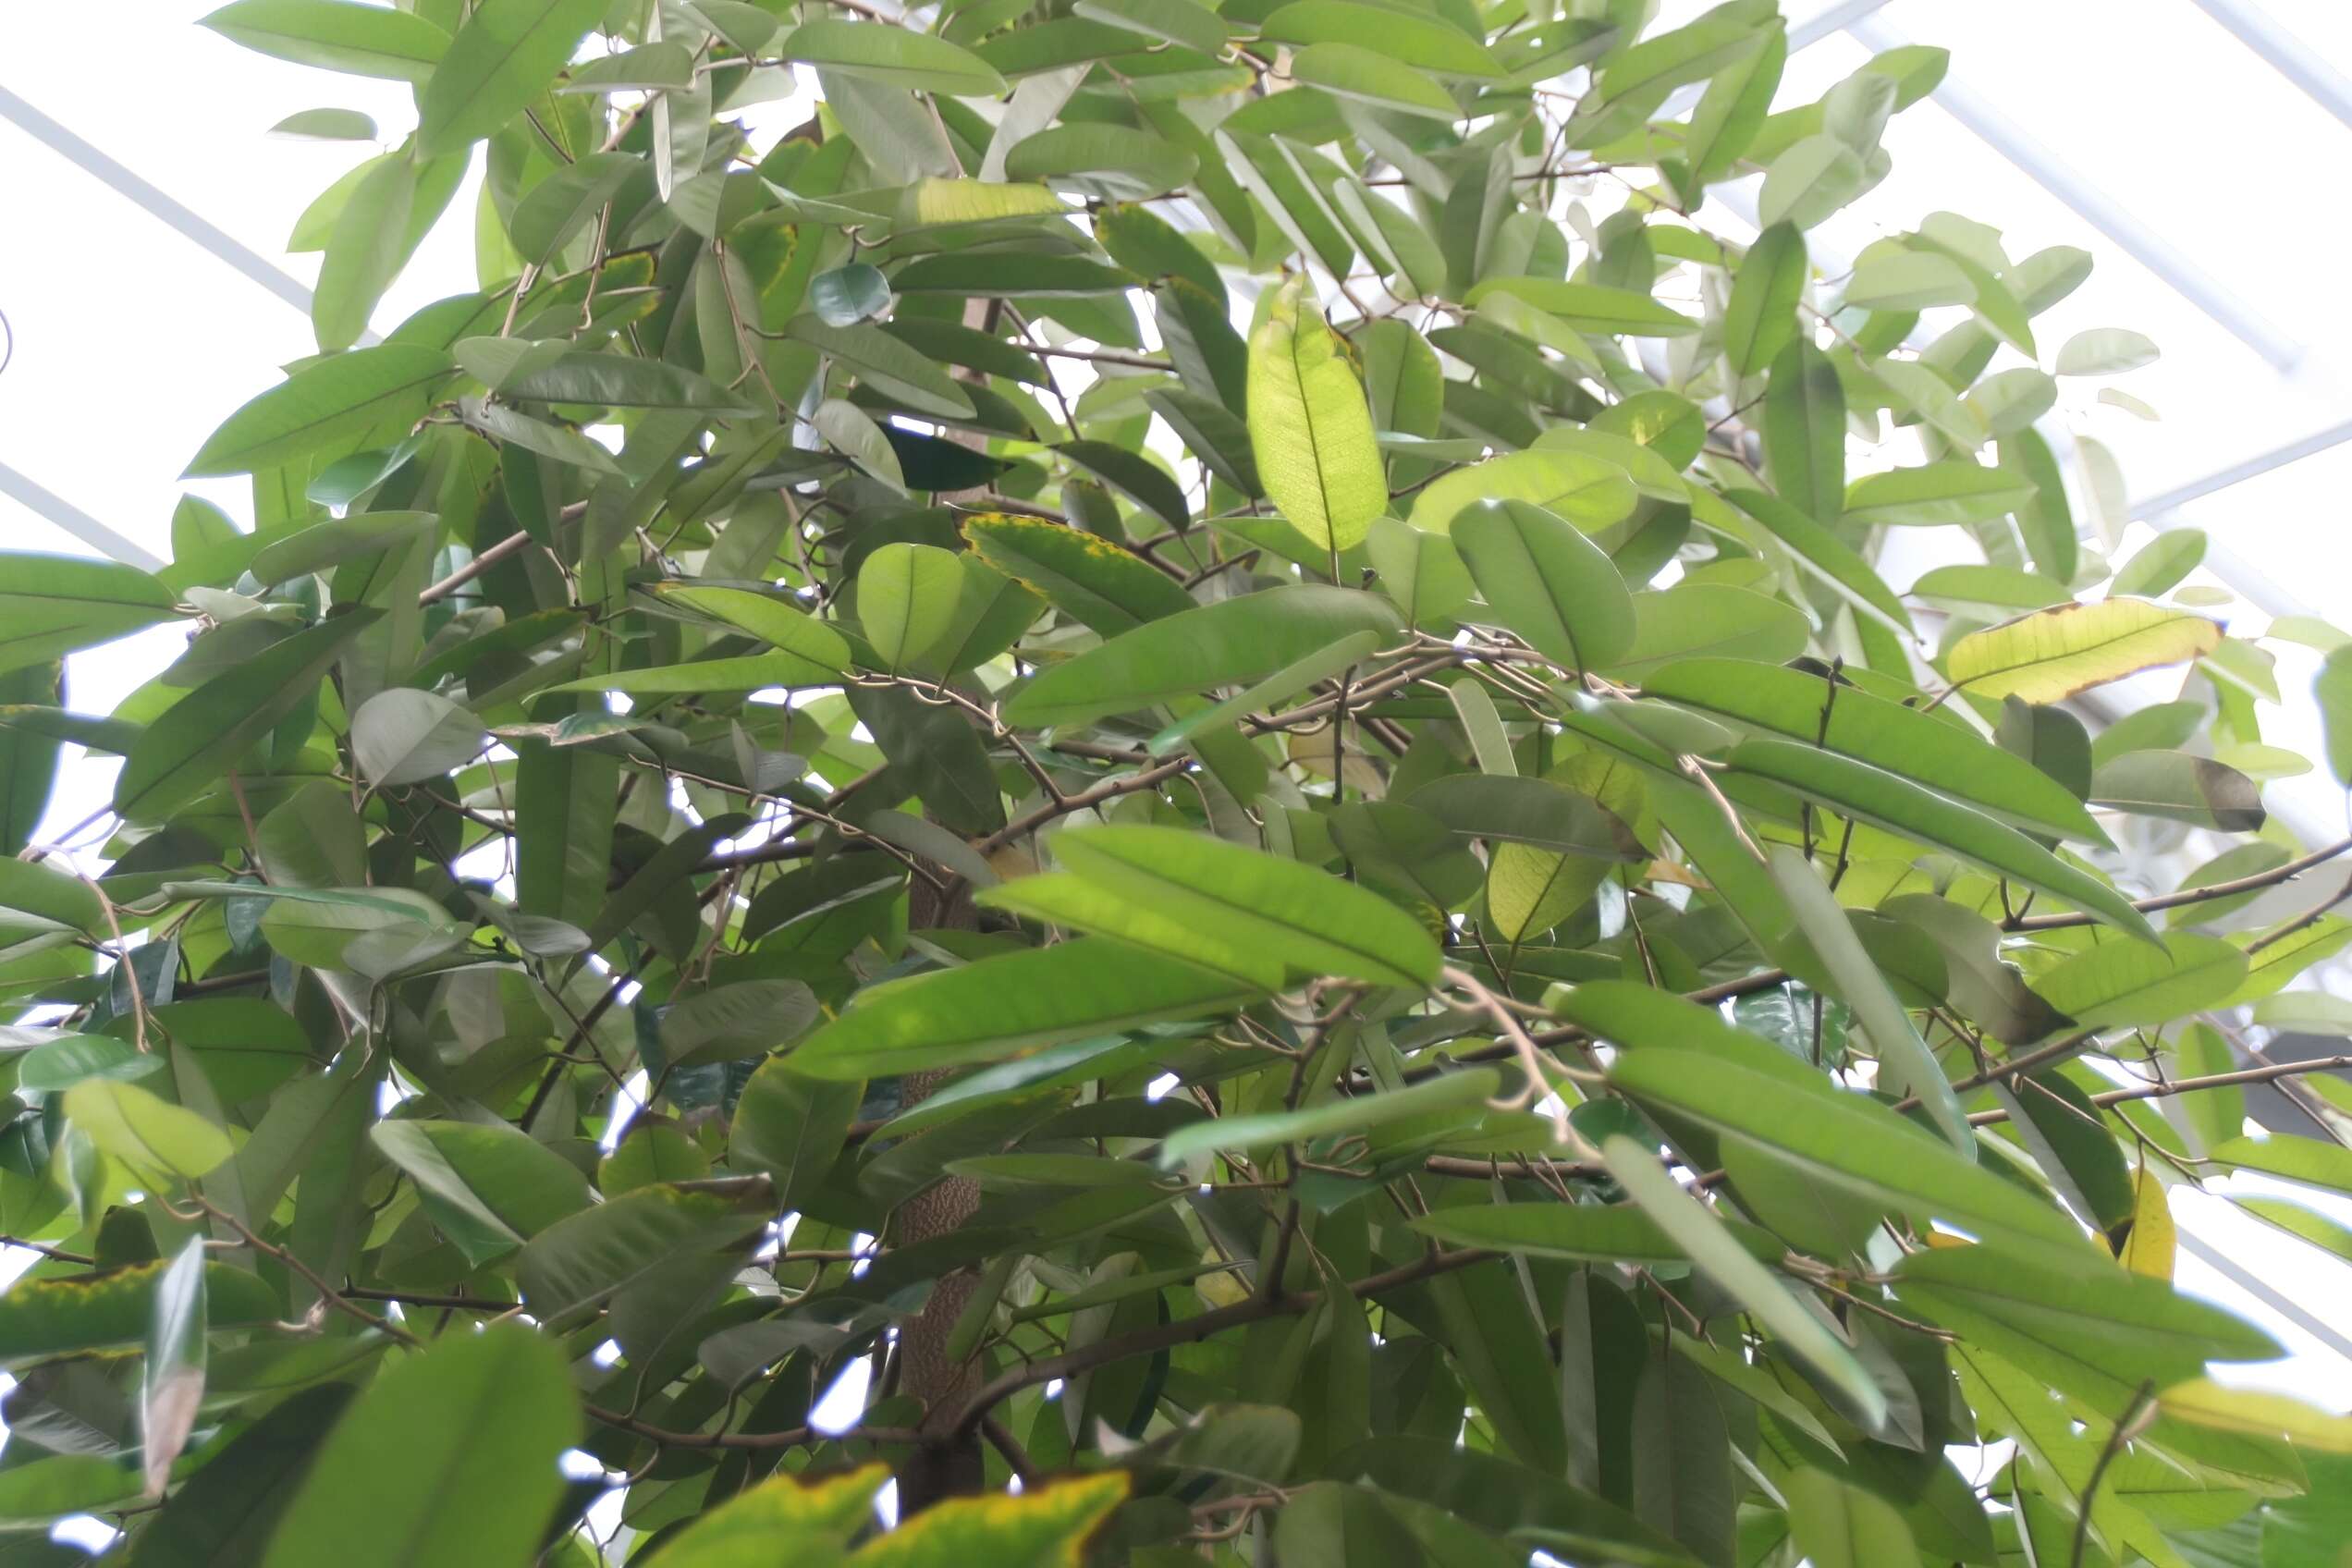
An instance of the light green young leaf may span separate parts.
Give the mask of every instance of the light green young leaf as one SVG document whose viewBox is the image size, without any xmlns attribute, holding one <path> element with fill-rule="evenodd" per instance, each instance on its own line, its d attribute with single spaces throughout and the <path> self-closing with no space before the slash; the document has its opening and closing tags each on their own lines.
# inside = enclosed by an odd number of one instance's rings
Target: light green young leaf
<svg viewBox="0 0 2352 1568">
<path fill-rule="evenodd" d="M 1283 288 L 1249 343 L 1248 424 L 1255 464 L 1268 493 L 1287 521 L 1312 543 L 1338 552 L 1360 544 L 1388 503 L 1386 484 L 1362 386 L 1320 315 L 1305 298 L 1303 280 L 1293 279 Z"/>
</svg>

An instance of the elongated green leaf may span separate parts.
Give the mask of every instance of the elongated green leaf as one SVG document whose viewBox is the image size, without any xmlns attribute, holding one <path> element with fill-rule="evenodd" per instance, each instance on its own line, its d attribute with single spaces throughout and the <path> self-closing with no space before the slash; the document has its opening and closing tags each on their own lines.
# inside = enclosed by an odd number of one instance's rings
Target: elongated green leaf
<svg viewBox="0 0 2352 1568">
<path fill-rule="evenodd" d="M 2126 1024 L 2158 1025 L 2221 1003 L 2239 987 L 2246 975 L 2246 954 L 2223 940 L 2188 933 L 2167 934 L 2160 948 L 2139 943 L 2102 943 L 2066 960 L 2037 977 L 2033 987 L 2053 1006 L 2081 1025 L 2103 1027 Z"/>
<path fill-rule="evenodd" d="M 1892 524 L 1929 525 L 1981 522 L 2002 516 L 2032 498 L 2031 486 L 2004 470 L 1955 459 L 1913 468 L 1898 468 L 1856 481 L 1846 493 L 1844 521 L 1850 527 Z"/>
<path fill-rule="evenodd" d="M 1474 1067 L 1409 1087 L 1358 1096 L 1341 1096 L 1294 1111 L 1209 1119 L 1185 1128 L 1165 1139 L 1158 1157 L 1162 1167 L 1174 1168 L 1213 1152 L 1240 1152 L 1365 1130 L 1478 1104 L 1498 1093 L 1501 1075 L 1492 1069 Z"/>
<path fill-rule="evenodd" d="M 1422 117 L 1449 121 L 1462 117 L 1461 109 L 1442 89 L 1415 68 L 1354 42 L 1329 42 L 1308 44 L 1292 55 L 1291 69 L 1295 80 L 1341 98 Z"/>
<path fill-rule="evenodd" d="M 1748 251 L 1738 271 L 1723 323 L 1724 352 L 1734 373 L 1745 377 L 1764 372 L 1794 339 L 1797 331 L 1796 312 L 1810 269 L 1803 235 L 1793 227 L 1782 224 L 1765 231 Z"/>
<path fill-rule="evenodd" d="M 1237 945 L 1305 974 L 1341 975 L 1385 985 L 1429 985 L 1436 980 L 1439 955 L 1432 938 L 1410 915 L 1389 901 L 1313 868 L 1197 834 L 1158 827 L 1117 826 L 1065 831 L 1053 843 L 1061 864 L 1088 880 L 1181 921 L 1204 925 Z"/>
<path fill-rule="evenodd" d="M 1841 1090 L 1804 1062 L 1679 998 L 1622 981 L 1582 984 L 1553 1005 L 1559 1015 L 1627 1048 L 1611 1067 L 1611 1080 L 1635 1098 L 1684 1114 L 1712 1128 L 1747 1139 L 1831 1187 L 1890 1210 L 1944 1219 L 1976 1233 L 2078 1266 L 2092 1254 L 2072 1219 L 1989 1170 L 1962 1159 L 1929 1133 L 1863 1096 Z"/>
<path fill-rule="evenodd" d="M 329 1562 L 349 1568 L 402 1568 L 423 1562 L 464 1562 L 488 1568 L 521 1568 L 533 1559 L 564 1482 L 556 1461 L 579 1435 L 578 1400 L 554 1343 L 527 1327 L 506 1325 L 441 1340 L 424 1354 L 392 1367 L 353 1403 L 327 1437 L 303 1486 L 288 1507 L 260 1568 L 305 1568 Z"/>
<path fill-rule="evenodd" d="M 1452 1244 L 1584 1261 L 1652 1265 L 1684 1262 L 1691 1256 L 1639 1204 L 1592 1204 L 1515 1203 L 1435 1210 L 1410 1222 L 1413 1230 Z M 1778 1259 L 1786 1250 L 1776 1239 L 1739 1221 L 1718 1218 L 1723 1231 L 1749 1253 L 1767 1262 Z"/>
<path fill-rule="evenodd" d="M 1750 741 L 1736 748 L 1728 759 L 1733 768 L 1791 788 L 1833 809 L 1940 849 L 2093 913 L 2127 933 L 2151 943 L 2158 939 L 2147 921 L 2119 892 L 2094 874 L 2068 864 L 2014 828 L 1958 802 L 1948 800 L 1890 771 L 1813 748 L 1779 741 Z"/>
<path fill-rule="evenodd" d="M 298 704 L 313 696 L 324 675 L 354 638 L 378 619 L 378 611 L 360 608 L 273 643 L 252 658 L 204 682 L 149 726 L 133 744 L 117 778 L 113 803 L 116 813 L 131 820 L 153 820 L 199 794 L 235 766 L 245 751 Z"/>
<path fill-rule="evenodd" d="M 963 573 L 955 555 L 937 547 L 894 542 L 876 549 L 866 558 L 858 574 L 858 612 L 868 640 L 888 670 L 929 668 L 928 654 L 951 627 L 963 586 Z"/>
<path fill-rule="evenodd" d="M 1802 614 L 1787 603 L 1746 589 L 1706 582 L 1684 582 L 1664 591 L 1646 591 L 1634 594 L 1635 631 L 1632 642 L 1608 669 L 1615 677 L 1637 682 L 1654 669 L 1691 657 L 1707 656 L 1779 663 L 1794 657 L 1805 648 L 1810 630 Z"/>
<path fill-rule="evenodd" d="M 1976 1158 L 1975 1136 L 1942 1069 L 1895 998 L 1871 954 L 1863 947 L 1844 912 L 1807 856 L 1789 845 L 1775 845 L 1770 851 L 1771 870 L 1804 933 L 1880 1059 L 1880 1083 L 1893 1092 L 1917 1097 L 1962 1158 Z"/>
<path fill-rule="evenodd" d="M 1918 1568 L 1919 1559 L 1911 1530 L 1895 1506 L 1874 1493 L 1816 1469 L 1802 1469 L 1788 1476 L 1786 1488 L 1791 1535 L 1814 1568 Z"/>
<path fill-rule="evenodd" d="M 588 1184 L 578 1170 L 545 1145 L 511 1128 L 451 1121 L 380 1121 L 371 1131 L 376 1149 L 415 1182 L 420 1199 L 442 1233 L 472 1261 L 484 1262 L 510 1252 L 537 1232 L 590 1204 Z"/>
<path fill-rule="evenodd" d="M 1402 626 L 1387 601 L 1363 592 L 1309 584 L 1279 588 L 1184 611 L 1135 628 L 1096 649 L 1042 672 L 1005 704 L 1006 717 L 1019 723 L 1065 725 L 1143 708 L 1219 686 L 1245 684 L 1276 673 L 1339 638 L 1367 629 L 1392 637 Z"/>
<path fill-rule="evenodd" d="M 604 18 L 603 0 L 484 0 L 471 10 L 420 96 L 419 148 L 424 156 L 436 156 L 493 134 L 548 88 L 585 34 Z"/>
<path fill-rule="evenodd" d="M 350 736 L 354 756 L 363 775 L 377 787 L 405 785 L 443 775 L 479 753 L 488 736 L 474 714 L 447 698 L 411 688 L 394 688 L 376 693 L 352 716 Z"/>
<path fill-rule="evenodd" d="M 533 1314 L 545 1320 L 596 1304 L 664 1269 L 743 1243 L 762 1228 L 777 1209 L 767 1182 L 755 1179 L 720 1192 L 690 1183 L 658 1182 L 641 1186 L 565 1217 L 534 1235 L 517 1256 L 517 1280 Z"/>
<path fill-rule="evenodd" d="M 1285 285 L 1249 344 L 1248 426 L 1256 466 L 1268 495 L 1289 521 L 1314 545 L 1341 551 L 1358 545 L 1387 505 L 1387 489 L 1362 386 L 1320 315 L 1305 299 L 1301 279 Z"/>
<path fill-rule="evenodd" d="M 1953 683 L 1978 696 L 1995 699 L 2014 695 L 2037 704 L 2057 703 L 2090 688 L 2153 668 L 2200 656 L 2218 647 L 2223 631 L 2217 623 L 2189 612 L 2137 599 L 2118 598 L 2089 604 L 2072 604 L 2033 613 L 1958 639 L 1946 658 L 1946 671 Z"/>
<path fill-rule="evenodd" d="M 1715 1216 L 1691 1196 L 1661 1168 L 1654 1152 L 1622 1135 L 1611 1135 L 1602 1145 L 1602 1158 L 1632 1200 L 1716 1282 L 1740 1301 L 1791 1352 L 1806 1360 L 1845 1394 L 1872 1428 L 1884 1420 L 1887 1411 L 1884 1393 L 1821 1317 L 1807 1308 L 1725 1231 Z"/>
<path fill-rule="evenodd" d="M 750 411 L 741 399 L 702 375 L 668 364 L 620 354 L 565 352 L 544 363 L 534 362 L 499 385 L 500 395 L 511 398 L 614 408 L 678 409 L 735 413 Z"/>
<path fill-rule="evenodd" d="M 655 583 L 651 591 L 662 601 L 744 631 L 819 671 L 845 675 L 852 667 L 852 654 L 847 640 L 837 631 L 773 595 L 741 588 L 703 586 L 688 582 Z"/>
<path fill-rule="evenodd" d="M 823 18 L 802 24 L 783 39 L 778 49 L 782 58 L 822 67 L 827 71 L 916 92 L 933 92 L 969 96 L 998 96 L 1009 90 L 1002 77 L 981 57 L 942 38 L 887 24 Z"/>
<path fill-rule="evenodd" d="M 1943 1327 L 1964 1335 L 2112 1417 L 2120 1416 L 2145 1380 L 2162 1388 L 2199 1376 L 2208 1361 L 2259 1361 L 2277 1356 L 2281 1349 L 2269 1335 L 2217 1307 L 2176 1292 L 2167 1281 L 2108 1266 L 2058 1270 L 1990 1245 L 1932 1249 L 1905 1257 L 1897 1276 L 1897 1297 Z"/>
<path fill-rule="evenodd" d="M 427 408 L 430 388 L 450 372 L 453 363 L 446 349 L 410 343 L 388 343 L 318 360 L 242 406 L 210 436 L 184 471 L 188 476 L 235 474 L 274 468 L 298 458 L 325 458 L 353 450 L 378 430 L 398 427 L 400 433 Z"/>
<path fill-rule="evenodd" d="M 94 1078 L 74 1085 L 63 1097 L 66 1114 L 100 1149 L 151 1179 L 193 1180 L 216 1168 L 234 1148 L 227 1133 L 197 1112 L 162 1099 L 134 1084 Z"/>
<path fill-rule="evenodd" d="M 1563 321 L 1579 331 L 1601 336 L 1677 337 L 1698 332 L 1697 322 L 1640 292 L 1600 285 L 1526 276 L 1508 276 L 1486 280 L 1468 290 L 1464 302 L 1475 306 L 1492 294 L 1508 294 Z"/>
<path fill-rule="evenodd" d="M 432 22 L 411 13 L 349 0 L 235 0 L 202 18 L 201 24 L 246 47 L 282 59 L 350 74 L 425 83 L 450 44 L 449 35 Z M 374 140 L 372 128 L 364 139 Z"/>
<path fill-rule="evenodd" d="M 2092 803 L 2137 815 L 2162 817 L 2226 832 L 2248 833 L 2260 830 L 2266 819 L 2259 785 L 2238 770 L 2214 759 L 2180 752 L 2150 750 L 2127 752 L 2101 763 L 2089 782 Z"/>
<path fill-rule="evenodd" d="M 1011 1057 L 1035 1047 L 1159 1021 L 1215 1011 L 1255 995 L 1255 987 L 1185 963 L 1100 939 L 1086 939 L 988 959 L 864 994 L 859 1004 L 802 1043 L 787 1058 L 794 1071 L 820 1078 L 851 1079 Z"/>
<path fill-rule="evenodd" d="M 1522 500 L 1562 517 L 1591 534 L 1625 520 L 1640 499 L 1638 491 L 1623 468 L 1596 455 L 1562 451 L 1539 450 L 1509 454 L 1436 479 L 1416 496 L 1410 519 L 1414 527 L 1439 533 L 1448 533 L 1456 515 L 1478 501 Z"/>
<path fill-rule="evenodd" d="M 1944 723 L 1906 705 L 1794 668 L 1738 661 L 1692 658 L 1654 670 L 1644 682 L 1644 692 L 1809 744 L 1815 744 L 1901 775 L 2017 825 L 2104 846 L 2108 839 L 2074 795 L 2029 762 L 1991 744 L 1962 726 Z"/>
<path fill-rule="evenodd" d="M 1447 18 L 1400 11 L 1354 0 L 1292 0 L 1268 14 L 1259 29 L 1261 38 L 1290 43 L 1351 43 L 1386 54 L 1390 57 L 1439 74 L 1489 78 L 1503 74 L 1503 67 L 1491 51 Z"/>
<path fill-rule="evenodd" d="M 1526 501 L 1478 503 L 1453 517 L 1451 534 L 1483 596 L 1503 623 L 1563 668 L 1579 671 L 1610 666 L 1625 655 L 1635 640 L 1635 606 L 1614 565 L 1602 550 L 1570 522 Z"/>
</svg>

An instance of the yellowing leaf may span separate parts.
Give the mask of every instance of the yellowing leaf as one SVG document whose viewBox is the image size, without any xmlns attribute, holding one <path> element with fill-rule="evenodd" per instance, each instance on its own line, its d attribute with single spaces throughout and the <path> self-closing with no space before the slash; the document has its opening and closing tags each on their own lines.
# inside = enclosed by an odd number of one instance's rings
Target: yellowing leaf
<svg viewBox="0 0 2352 1568">
<path fill-rule="evenodd" d="M 698 1519 L 664 1547 L 660 1554 L 669 1568 L 733 1568 L 740 1563 L 774 1559 L 777 1542 L 830 1538 L 838 1550 L 869 1519 L 874 1497 L 889 1476 L 884 1465 L 868 1464 L 837 1475 L 809 1479 L 787 1474 L 777 1476 L 741 1492 Z M 831 1561 L 831 1554 L 816 1554 L 819 1561 Z"/>
<path fill-rule="evenodd" d="M 2334 1415 L 2286 1396 L 2252 1390 L 2227 1389 L 2208 1378 L 2197 1378 L 2164 1390 L 2158 1403 L 2164 1415 L 2200 1426 L 2254 1436 L 2285 1437 L 2304 1449 L 2336 1454 L 2352 1454 L 2352 1415 Z"/>
<path fill-rule="evenodd" d="M 2130 1228 L 2118 1251 L 2118 1259 L 2134 1273 L 2169 1280 L 2173 1277 L 2176 1250 L 2176 1229 L 2162 1185 L 2144 1161 L 2135 1179 L 2133 1213 Z"/>
<path fill-rule="evenodd" d="M 1317 545 L 1341 551 L 1361 543 L 1388 504 L 1386 482 L 1362 387 L 1317 312 L 1303 299 L 1303 281 L 1294 278 L 1280 291 L 1265 322 L 1251 337 L 1248 360 L 1248 428 L 1256 464 L 1268 496 L 1293 527 Z"/>
<path fill-rule="evenodd" d="M 1959 639 L 1946 661 L 1948 678 L 1974 696 L 1995 699 L 2014 695 L 2034 704 L 2056 703 L 2088 689 L 2156 667 L 2181 662 L 2211 653 L 2221 642 L 2222 627 L 2214 621 L 2148 601 L 2125 598 L 2040 610 Z"/>
<path fill-rule="evenodd" d="M 1094 1476 L 1060 1480 L 1015 1496 L 998 1494 L 949 1499 L 862 1549 L 849 1560 L 857 1568 L 974 1568 L 980 1563 L 1021 1563 L 1029 1568 L 1077 1568 L 1086 1541 L 1126 1496 L 1130 1483 L 1124 1471 L 1114 1471 Z"/>
</svg>

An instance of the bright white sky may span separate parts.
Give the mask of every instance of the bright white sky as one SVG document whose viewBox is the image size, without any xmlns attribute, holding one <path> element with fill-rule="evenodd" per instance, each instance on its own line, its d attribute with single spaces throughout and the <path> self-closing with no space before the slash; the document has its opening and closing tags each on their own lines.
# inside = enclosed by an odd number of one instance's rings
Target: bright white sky
<svg viewBox="0 0 2352 1568">
<path fill-rule="evenodd" d="M 2036 324 L 2046 357 L 2076 330 L 2127 325 L 2157 339 L 2163 361 L 2116 383 L 2162 413 L 2155 424 L 2095 400 L 2100 383 L 2071 383 L 2062 417 L 2114 449 L 2135 497 L 2157 494 L 2352 417 L 2352 294 L 2335 282 L 2352 245 L 2352 206 L 2317 178 L 2352 156 L 2352 134 L 2186 0 L 1890 0 L 1875 19 L 1909 40 L 1950 46 L 1954 73 L 2309 349 L 2292 375 L 2281 375 L 1932 104 L 1897 116 L 1887 136 L 1894 174 L 1816 237 L 1816 252 L 1853 252 L 1943 206 L 2002 228 L 2017 257 L 2052 243 L 2079 245 L 2100 257 L 2090 283 Z M 219 419 L 313 347 L 306 318 L 0 118 L 0 192 L 19 220 L 0 253 L 0 305 L 15 335 L 15 358 L 0 379 L 0 460 L 160 556 L 176 499 L 191 489 L 248 518 L 242 481 L 178 482 L 178 472 Z M 193 25 L 210 0 L 145 0 L 137 47 L 97 51 L 79 6 L 14 6 L 0 84 L 307 283 L 317 260 L 281 250 L 297 217 L 315 194 L 374 148 L 267 138 L 267 128 L 298 109 L 337 105 L 372 113 L 389 143 L 414 123 L 407 88 L 308 70 L 246 52 Z M 2187 508 L 2183 514 L 2287 595 L 2332 619 L 2352 621 L 2342 586 L 2352 565 L 2352 443 Z M 2179 1198 L 2181 1217 L 2258 1273 L 2313 1305 L 2352 1300 L 2352 1273 L 2189 1194 Z M 2296 1352 L 2258 1379 L 2342 1407 L 2352 1403 L 2352 1366 L 2186 1256 L 2180 1280 L 2265 1324 Z M 376 317 L 381 331 L 426 300 L 472 288 L 472 179 Z M 72 705 L 101 713 L 169 657 L 177 634 L 162 629 L 71 661 Z M 2318 56 L 2352 67 L 2352 7 L 2340 0 L 2260 0 Z M 1781 101 L 1807 102 L 1868 54 L 1839 32 L 1792 60 Z M 2343 795 L 2317 778 L 2271 787 L 2271 800 L 2307 838 L 2342 832 Z M 0 544 L 10 549 L 89 550 L 33 512 L 0 496 Z M 109 765 L 78 765 L 52 827 L 80 817 L 108 786 Z M 2260 631 L 2269 616 L 2247 605 L 2227 612 L 2239 631 Z M 2282 685 L 2307 691 L 2310 666 L 2282 659 Z M 2273 739 L 2309 753 L 2316 732 L 2284 725 Z M 771 106 L 759 116 L 772 135 L 805 113 Z M 1664 0 L 1668 23 L 1705 10 L 1705 0 Z M 1785 0 L 1795 22 L 1812 14 L 1816 0 Z"/>
</svg>

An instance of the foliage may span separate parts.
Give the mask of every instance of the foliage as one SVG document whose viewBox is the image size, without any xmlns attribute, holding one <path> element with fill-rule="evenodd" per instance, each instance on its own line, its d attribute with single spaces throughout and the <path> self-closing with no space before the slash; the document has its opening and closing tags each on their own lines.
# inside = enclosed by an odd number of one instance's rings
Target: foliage
<svg viewBox="0 0 2352 1568">
<path fill-rule="evenodd" d="M 2041 345 L 2034 325 L 2090 268 L 1945 212 L 1834 262 L 1807 233 L 1885 177 L 1882 128 L 1940 80 L 1940 51 L 1895 50 L 1806 104 L 1777 92 L 1789 44 L 1771 0 L 1736 0 L 1650 37 L 1617 0 L 983 0 L 914 9 L 729 0 L 235 0 L 210 26 L 289 61 L 415 84 L 420 123 L 313 204 L 319 354 L 226 419 L 189 472 L 252 479 L 251 529 L 191 497 L 163 571 L 17 555 L 0 580 L 6 1101 L 0 1227 L 46 1252 L 0 1303 L 0 1354 L 15 1370 L 0 1513 L 16 1525 L 100 1511 L 132 1564 L 904 1562 L 1668 1564 L 2337 1562 L 2352 1421 L 2208 1372 L 2279 1354 L 2267 1334 L 2174 1287 L 2171 1194 L 2239 1168 L 2352 1194 L 2341 1085 L 2311 1080 L 2308 1133 L 2247 1135 L 2240 1023 L 2326 1016 L 2290 979 L 2352 940 L 2329 907 L 2248 925 L 2249 900 L 2321 863 L 2265 821 L 2259 781 L 2306 765 L 2260 740 L 2281 700 L 2263 639 L 2223 628 L 2179 542 L 2110 567 L 2118 518 L 2077 525 L 2045 424 L 2063 378 L 2126 371 L 2154 350 L 2122 330 Z M 60 656 L 166 622 L 187 651 L 103 717 L 60 706 Z M 368 336 L 383 291 L 436 223 L 472 223 L 482 287 Z M 122 758 L 113 799 L 62 848 L 29 843 L 66 743 Z M 2181 696 L 2090 739 L 2066 698 L 2174 665 Z M 1874 565 L 1893 528 L 1937 529 L 1956 559 L 1899 592 Z M 2123 865 L 2151 821 L 2212 856 L 2172 890 Z M 2341 1257 L 2352 1237 L 2314 1207 L 2261 1196 L 2245 1213 Z M 815 117 L 766 147 L 735 116 L 813 88 Z M 1715 187 L 1760 171 L 1760 234 L 1710 223 Z M 2317 688 L 2340 776 L 2352 689 L 2335 657 Z M 871 1525 L 886 1470 L 909 1525 Z"/>
</svg>

